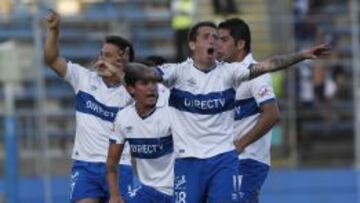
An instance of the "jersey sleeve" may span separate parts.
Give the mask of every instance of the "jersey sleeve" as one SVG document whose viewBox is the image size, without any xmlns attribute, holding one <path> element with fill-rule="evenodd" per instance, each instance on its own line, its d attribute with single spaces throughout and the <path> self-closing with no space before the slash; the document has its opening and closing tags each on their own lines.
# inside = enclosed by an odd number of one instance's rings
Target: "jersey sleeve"
<svg viewBox="0 0 360 203">
<path fill-rule="evenodd" d="M 81 83 L 81 79 L 85 77 L 84 76 L 90 73 L 91 72 L 87 69 L 83 67 L 78 64 L 72 63 L 73 62 L 68 62 L 67 65 L 67 69 L 65 77 L 65 80 L 72 86 L 76 93 L 78 91 Z"/>
<path fill-rule="evenodd" d="M 157 69 L 162 78 L 163 82 L 163 86 L 164 85 L 169 88 L 171 88 L 175 83 L 176 82 L 178 65 L 176 64 L 172 64 L 168 63 L 170 64 L 164 64 L 160 66 L 157 66 Z"/>
<path fill-rule="evenodd" d="M 251 93 L 255 99 L 258 106 L 270 102 L 274 102 L 276 98 L 274 92 L 272 85 L 272 80 L 270 74 L 266 74 L 264 75 L 259 77 L 252 80 L 251 83 Z"/>
<path fill-rule="evenodd" d="M 250 71 L 247 64 L 239 62 L 235 62 L 233 63 L 229 63 L 227 69 L 228 69 L 230 70 L 231 78 L 232 76 L 233 86 L 236 90 L 244 80 L 245 81 L 249 80 L 250 72 Z"/>
<path fill-rule="evenodd" d="M 125 142 L 125 136 L 122 129 L 121 119 L 117 119 L 120 117 L 118 115 L 117 117 L 113 123 L 110 136 L 109 135 L 109 139 L 110 143 L 119 144 L 124 144 Z"/>
</svg>

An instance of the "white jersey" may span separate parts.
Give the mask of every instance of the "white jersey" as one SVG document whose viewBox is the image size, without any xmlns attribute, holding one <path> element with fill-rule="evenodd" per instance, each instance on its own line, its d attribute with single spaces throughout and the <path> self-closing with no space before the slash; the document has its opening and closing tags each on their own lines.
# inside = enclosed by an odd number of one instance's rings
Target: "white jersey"
<svg viewBox="0 0 360 203">
<path fill-rule="evenodd" d="M 249 81 L 242 83 L 236 92 L 235 113 L 235 135 L 241 137 L 252 129 L 255 125 L 260 115 L 260 106 L 265 103 L 269 102 L 273 102 L 275 98 L 274 92 L 272 86 L 272 82 L 270 74 L 265 74 Z M 271 129 L 268 133 L 261 138 L 244 149 L 244 150 L 239 156 L 240 159 L 253 159 L 269 165 L 270 165 L 270 157 L 271 135 Z M 249 53 L 243 61 L 245 64 L 249 64 L 256 63 L 253 58 Z"/>
<path fill-rule="evenodd" d="M 134 104 L 123 109 L 118 115 L 115 122 L 115 130 L 111 138 L 117 143 L 125 143 L 125 141 L 129 142 L 131 155 L 134 161 L 133 167 L 135 170 L 141 183 L 148 186 L 152 187 L 157 190 L 168 195 L 173 195 L 174 165 L 173 140 L 170 128 L 170 119 L 169 108 L 166 101 L 159 96 L 155 111 L 145 118 L 140 117 L 137 112 Z"/>
<path fill-rule="evenodd" d="M 76 97 L 76 133 L 74 146 L 72 156 L 73 160 L 78 160 L 92 162 L 106 162 L 109 143 L 109 136 L 117 113 L 121 109 L 132 102 L 132 99 L 123 86 L 109 87 L 105 84 L 100 76 L 95 72 L 93 72 L 79 65 L 68 62 L 65 80 L 68 81 L 75 91 Z M 129 163 L 129 160 L 124 160 L 124 163 Z"/>
<path fill-rule="evenodd" d="M 192 59 L 189 59 L 179 64 L 165 64 L 159 68 L 163 78 L 164 84 L 170 88 L 170 94 L 169 105 L 172 111 L 172 130 L 174 138 L 175 153 L 177 157 L 184 157 L 207 158 L 229 151 L 234 150 L 233 139 L 234 108 L 235 94 L 235 90 L 241 82 L 249 78 L 249 69 L 242 63 L 229 63 L 217 62 L 214 68 L 207 72 L 203 72 L 195 67 Z"/>
</svg>

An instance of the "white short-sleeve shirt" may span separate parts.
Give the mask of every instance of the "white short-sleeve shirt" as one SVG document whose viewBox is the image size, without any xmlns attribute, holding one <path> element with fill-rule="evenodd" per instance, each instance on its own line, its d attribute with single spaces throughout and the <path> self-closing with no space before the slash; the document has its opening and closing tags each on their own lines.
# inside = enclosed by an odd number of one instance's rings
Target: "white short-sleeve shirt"
<svg viewBox="0 0 360 203">
<path fill-rule="evenodd" d="M 110 139 L 114 142 L 120 144 L 129 143 L 131 156 L 134 161 L 134 167 L 141 183 L 148 186 L 152 187 L 161 192 L 169 195 L 173 194 L 174 162 L 173 143 L 173 139 L 170 127 L 170 117 L 169 108 L 167 104 L 167 98 L 159 97 L 155 110 L 145 118 L 140 117 L 137 112 L 134 104 L 127 107 L 120 111 L 116 118 L 114 131 Z"/>
<path fill-rule="evenodd" d="M 73 88 L 75 92 L 76 124 L 76 133 L 72 157 L 74 160 L 78 160 L 92 162 L 106 162 L 109 143 L 109 136 L 116 116 L 119 111 L 132 102 L 132 99 L 125 89 L 123 85 L 121 85 L 114 87 L 108 87 L 97 73 L 89 70 L 77 64 L 69 62 L 67 65 L 67 69 L 65 79 Z M 129 163 L 129 161 L 124 162 Z"/>
<path fill-rule="evenodd" d="M 253 79 L 245 82 L 240 85 L 236 92 L 235 111 L 235 134 L 237 139 L 242 136 L 248 132 L 254 127 L 257 122 L 260 115 L 260 105 L 270 102 L 275 102 L 276 97 L 275 97 L 272 85 L 272 82 L 270 74 L 265 74 Z M 240 159 L 253 159 L 269 165 L 270 165 L 270 157 L 271 135 L 271 129 L 268 133 L 258 140 L 244 149 L 244 150 L 239 156 Z M 256 63 L 251 54 L 248 54 L 242 62 L 246 64 L 251 64 Z"/>
<path fill-rule="evenodd" d="M 233 139 L 233 134 L 235 89 L 239 86 L 241 82 L 249 78 L 249 69 L 242 63 L 230 63 L 216 62 L 215 66 L 208 72 L 204 72 L 196 68 L 192 59 L 188 59 L 180 64 L 165 64 L 159 67 L 159 71 L 163 78 L 164 84 L 170 88 L 170 94 L 169 105 L 172 111 L 172 128 L 176 157 L 185 157 L 208 158 L 229 151 L 234 150 Z"/>
</svg>

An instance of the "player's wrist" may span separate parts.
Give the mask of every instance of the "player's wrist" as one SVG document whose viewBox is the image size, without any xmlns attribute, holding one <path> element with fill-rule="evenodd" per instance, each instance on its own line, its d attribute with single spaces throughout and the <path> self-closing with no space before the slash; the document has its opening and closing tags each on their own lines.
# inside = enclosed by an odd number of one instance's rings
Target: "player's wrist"
<svg viewBox="0 0 360 203">
<path fill-rule="evenodd" d="M 51 32 L 53 32 L 58 33 L 60 29 L 58 28 L 60 27 L 48 27 L 48 31 Z"/>
<path fill-rule="evenodd" d="M 312 58 L 309 53 L 309 50 L 305 49 L 307 50 L 300 51 L 299 55 L 298 55 L 301 60 L 311 59 Z"/>
<path fill-rule="evenodd" d="M 110 198 L 113 199 L 117 199 L 121 198 L 121 194 L 116 190 L 112 191 L 110 193 Z"/>
<path fill-rule="evenodd" d="M 239 154 L 243 152 L 244 148 L 243 143 L 242 144 L 241 140 L 235 140 L 234 142 L 235 148 L 236 150 Z"/>
</svg>

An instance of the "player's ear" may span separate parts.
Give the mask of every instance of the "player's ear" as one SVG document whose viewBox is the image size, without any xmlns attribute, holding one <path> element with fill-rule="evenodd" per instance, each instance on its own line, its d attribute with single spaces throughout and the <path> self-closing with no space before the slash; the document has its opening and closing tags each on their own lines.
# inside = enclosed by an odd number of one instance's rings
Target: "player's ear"
<svg viewBox="0 0 360 203">
<path fill-rule="evenodd" d="M 189 43 L 189 47 L 191 51 L 194 51 L 195 49 L 195 42 L 191 41 Z"/>
<path fill-rule="evenodd" d="M 134 95 L 134 91 L 135 93 L 134 87 L 130 85 L 126 85 L 126 87 L 125 85 L 126 89 L 131 96 L 133 97 Z"/>
<path fill-rule="evenodd" d="M 243 50 L 245 47 L 245 41 L 243 40 L 238 40 L 236 44 L 237 49 L 239 50 Z"/>
<path fill-rule="evenodd" d="M 129 60 L 130 62 L 130 48 L 128 47 L 126 47 L 124 52 L 124 56 L 128 62 Z"/>
</svg>

